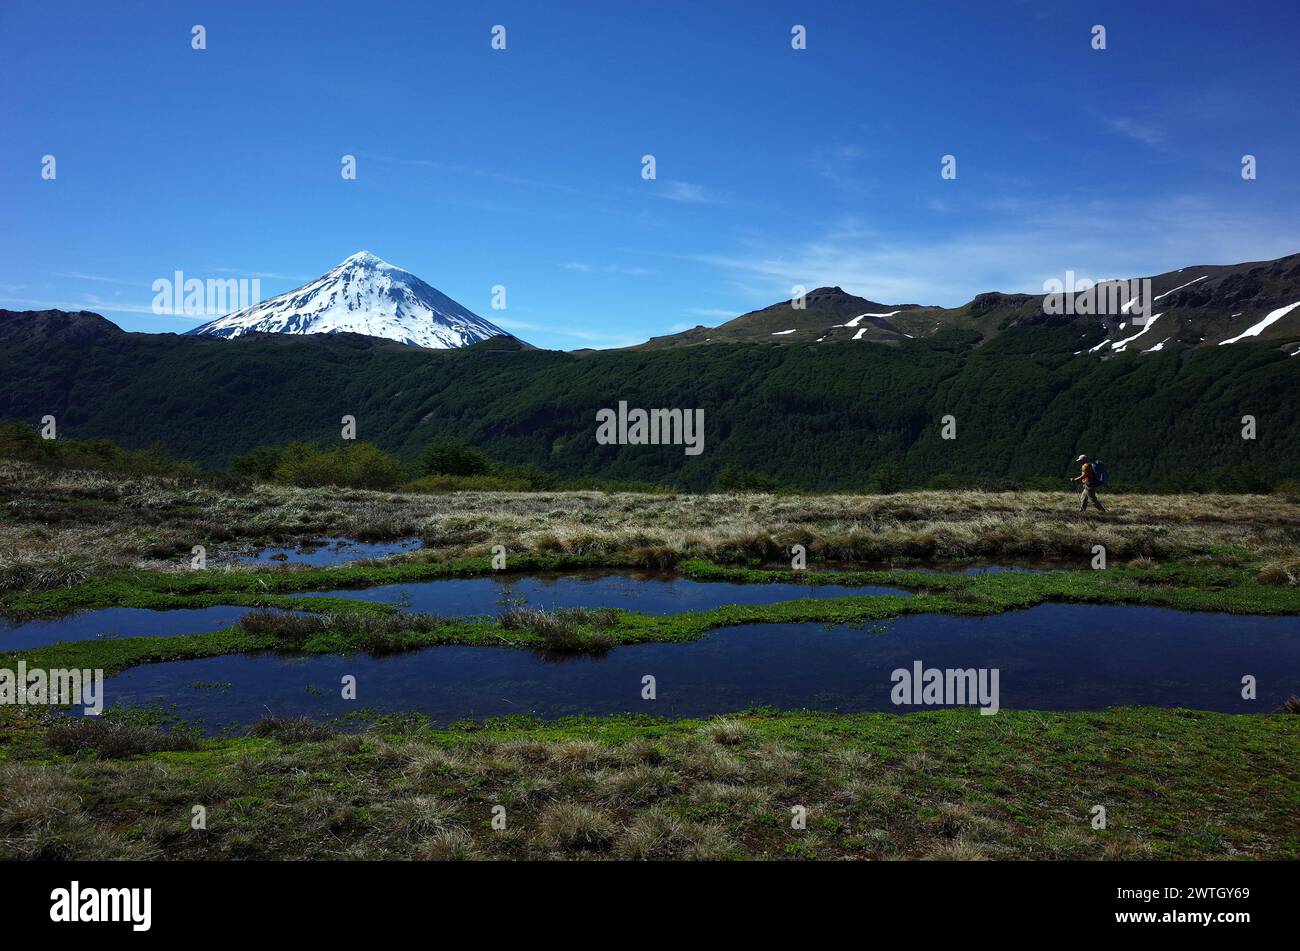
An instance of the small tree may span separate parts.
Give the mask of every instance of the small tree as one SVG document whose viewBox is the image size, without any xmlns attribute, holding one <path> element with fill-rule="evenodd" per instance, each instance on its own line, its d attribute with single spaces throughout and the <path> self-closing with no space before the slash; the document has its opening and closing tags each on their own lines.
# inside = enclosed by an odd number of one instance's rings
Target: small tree
<svg viewBox="0 0 1300 951">
<path fill-rule="evenodd" d="M 231 470 L 241 476 L 262 481 L 271 481 L 283 455 L 283 450 L 277 447 L 263 446 L 234 457 L 231 462 Z"/>
<path fill-rule="evenodd" d="M 876 467 L 872 475 L 872 482 L 879 493 L 890 494 L 900 491 L 903 487 L 904 482 L 902 470 L 896 463 L 887 460 Z"/>
<path fill-rule="evenodd" d="M 40 459 L 42 452 L 42 440 L 34 427 L 20 422 L 2 422 L 0 426 L 0 457 L 29 460 Z"/>
<path fill-rule="evenodd" d="M 490 461 L 484 453 L 465 440 L 448 437 L 436 437 L 425 448 L 421 456 L 421 467 L 425 474 L 467 476 L 486 474 L 490 467 Z"/>
<path fill-rule="evenodd" d="M 714 479 L 713 488 L 715 492 L 755 492 L 768 493 L 777 491 L 780 486 L 776 479 L 767 475 L 746 470 L 739 467 L 728 465 L 719 470 Z"/>
<path fill-rule="evenodd" d="M 385 489 L 394 487 L 401 481 L 402 469 L 400 460 L 370 443 L 356 443 L 337 450 L 341 484 L 356 488 Z"/>
</svg>

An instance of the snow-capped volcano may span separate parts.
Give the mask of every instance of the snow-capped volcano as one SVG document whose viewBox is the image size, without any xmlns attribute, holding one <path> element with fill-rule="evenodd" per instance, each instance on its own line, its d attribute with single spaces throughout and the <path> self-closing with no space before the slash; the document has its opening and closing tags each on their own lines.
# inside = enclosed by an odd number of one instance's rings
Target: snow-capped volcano
<svg viewBox="0 0 1300 951">
<path fill-rule="evenodd" d="M 323 276 L 299 288 L 212 321 L 187 333 L 232 338 L 251 332 L 305 334 L 350 332 L 395 340 L 424 348 L 446 349 L 463 347 L 505 332 L 410 273 L 385 262 L 365 250 L 352 255 Z"/>
</svg>

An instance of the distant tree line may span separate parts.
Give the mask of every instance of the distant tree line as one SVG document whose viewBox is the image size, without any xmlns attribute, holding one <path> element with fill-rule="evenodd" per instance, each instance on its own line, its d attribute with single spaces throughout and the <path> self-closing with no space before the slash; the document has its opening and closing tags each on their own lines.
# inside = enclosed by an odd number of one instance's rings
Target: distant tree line
<svg viewBox="0 0 1300 951">
<path fill-rule="evenodd" d="M 126 453 L 146 453 L 112 465 L 146 467 L 162 446 L 171 456 L 254 478 L 296 484 L 416 485 L 431 492 L 474 486 L 535 490 L 622 485 L 704 491 L 892 492 L 918 488 L 1065 489 L 1078 453 L 1108 462 L 1115 491 L 1265 492 L 1300 472 L 1300 362 L 1266 342 L 1100 358 L 1075 353 L 1092 341 L 1074 329 L 1033 327 L 1004 332 L 979 346 L 972 331 L 890 346 L 871 344 L 737 344 L 579 354 L 475 349 L 435 353 L 325 337 L 214 341 L 162 335 L 115 334 L 88 346 L 56 339 L 7 341 L 0 351 L 0 418 L 35 420 L 54 413 L 64 434 L 92 442 L 109 438 Z M 706 445 L 697 457 L 672 446 L 596 444 L 596 413 L 623 400 L 638 407 L 704 408 Z M 357 417 L 360 442 L 341 443 L 337 422 L 345 413 Z M 940 420 L 955 417 L 955 438 L 943 439 Z M 1246 415 L 1257 420 L 1255 439 L 1241 438 Z"/>
<path fill-rule="evenodd" d="M 236 456 L 225 470 L 212 470 L 169 456 L 160 445 L 142 450 L 126 450 L 107 440 L 42 439 L 32 425 L 16 422 L 0 422 L 0 459 L 15 459 L 50 467 L 171 478 L 234 489 L 246 488 L 257 482 L 305 487 L 335 487 L 437 493 L 460 491 L 559 491 L 590 490 L 664 493 L 680 491 L 677 487 L 658 483 L 618 481 L 587 477 L 566 479 L 531 465 L 502 465 L 464 439 L 436 437 L 426 447 L 414 466 L 368 442 L 345 442 L 331 447 L 298 441 L 280 447 L 262 446 Z M 920 485 L 906 483 L 900 467 L 887 463 L 876 468 L 867 483 L 857 490 L 869 494 L 888 494 L 909 489 L 954 490 L 976 488 L 994 491 L 1071 489 L 1065 479 L 1037 477 L 1019 484 L 1007 478 L 971 482 L 950 474 L 938 474 Z M 1214 468 L 1194 491 L 1233 493 L 1277 492 L 1300 503 L 1300 479 L 1268 480 L 1262 474 Z M 772 476 L 735 466 L 725 466 L 705 490 L 714 492 L 797 494 L 808 490 L 782 483 Z"/>
</svg>

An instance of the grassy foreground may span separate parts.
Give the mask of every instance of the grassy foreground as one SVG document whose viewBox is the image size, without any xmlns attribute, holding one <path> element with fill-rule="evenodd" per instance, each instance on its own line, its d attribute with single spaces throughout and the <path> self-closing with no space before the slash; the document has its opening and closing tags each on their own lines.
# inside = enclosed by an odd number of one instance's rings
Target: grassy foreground
<svg viewBox="0 0 1300 951">
<path fill-rule="evenodd" d="M 1288 859 L 1300 858 L 1300 716 L 1241 716 L 1146 708 L 1070 714 L 1004 711 L 991 718 L 964 709 L 908 714 L 748 713 L 724 720 L 668 722 L 624 717 L 538 723 L 502 721 L 438 730 L 393 717 L 360 735 L 343 735 L 300 721 L 265 721 L 254 736 L 235 739 L 162 738 L 148 728 L 100 723 L 58 728 L 9 712 L 0 721 L 0 858 L 166 859 L 349 859 L 751 858 Z M 195 805 L 206 808 L 206 830 L 190 828 Z M 1092 828 L 1093 806 L 1106 808 L 1106 829 Z M 792 829 L 793 807 L 806 809 L 806 829 Z M 505 830 L 491 828 L 495 806 L 504 807 Z"/>
<path fill-rule="evenodd" d="M 419 717 L 385 716 L 354 736 L 309 721 L 262 721 L 243 737 L 205 738 L 180 728 L 162 733 L 141 710 L 83 722 L 0 707 L 0 859 L 485 858 L 941 858 L 1300 858 L 1300 717 L 1143 709 L 1082 713 L 952 710 L 899 715 L 750 712 L 715 721 L 661 721 L 635 717 L 474 723 L 436 731 Z M 1300 615 L 1300 503 L 1280 496 L 1115 497 L 1107 517 L 1081 516 L 1066 493 L 913 493 L 885 496 L 647 496 L 595 493 L 472 493 L 438 496 L 260 486 L 238 495 L 151 478 L 120 478 L 0 463 L 0 615 L 41 618 L 93 607 L 177 608 L 229 604 L 310 612 L 300 619 L 256 611 L 236 626 L 209 634 L 70 642 L 1 656 L 0 667 L 101 667 L 110 674 L 140 663 L 261 650 L 304 653 L 391 652 L 453 642 L 583 652 L 647 641 L 685 641 L 719 625 L 792 621 L 858 624 L 922 611 L 983 616 L 1054 601 Z M 491 545 L 506 545 L 510 571 L 664 568 L 701 580 L 892 585 L 911 595 L 797 600 L 660 617 L 621 611 L 528 612 L 504 619 L 444 619 L 348 598 L 305 598 L 301 593 L 489 574 Z M 240 566 L 220 561 L 267 544 L 314 540 L 332 534 L 367 540 L 420 536 L 423 552 L 332 568 Z M 883 570 L 883 566 L 974 559 L 1057 564 L 1045 574 L 969 575 Z M 215 569 L 188 571 L 188 552 L 195 543 L 207 546 Z M 793 544 L 806 545 L 811 571 L 784 568 Z M 1107 547 L 1109 568 L 1088 567 L 1096 543 Z M 206 829 L 190 827 L 196 806 L 206 809 Z M 1106 808 L 1106 828 L 1092 828 L 1094 806 Z M 791 826 L 795 806 L 806 810 L 806 829 Z M 494 806 L 504 808 L 505 829 L 493 829 Z M 827 572 L 835 562 L 858 562 L 855 571 Z"/>
</svg>

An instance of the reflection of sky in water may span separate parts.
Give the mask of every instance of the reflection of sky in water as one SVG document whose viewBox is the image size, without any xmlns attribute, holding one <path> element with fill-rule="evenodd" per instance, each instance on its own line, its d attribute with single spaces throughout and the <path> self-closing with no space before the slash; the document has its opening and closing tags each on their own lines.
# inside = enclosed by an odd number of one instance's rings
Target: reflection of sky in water
<svg viewBox="0 0 1300 951">
<path fill-rule="evenodd" d="M 1268 712 L 1300 688 L 1300 619 L 1185 613 L 1153 608 L 1051 604 L 984 619 L 919 614 L 861 628 L 812 624 L 754 625 L 720 630 L 695 643 L 619 646 L 603 657 L 548 662 L 526 651 L 500 648 L 440 647 L 380 658 L 365 656 L 288 657 L 270 654 L 233 656 L 141 666 L 110 679 L 105 686 L 107 704 L 174 704 L 176 715 L 218 728 L 232 722 L 249 723 L 270 712 L 333 717 L 362 708 L 423 712 L 442 724 L 459 718 L 531 713 L 546 716 L 635 712 L 666 716 L 703 716 L 763 705 L 845 711 L 909 711 L 890 702 L 891 671 L 920 660 L 929 668 L 999 667 L 1002 708 L 1083 710 L 1122 705 L 1178 706 L 1232 712 Z M 1259 701 L 1241 699 L 1241 677 L 1247 673 L 1259 678 Z M 340 700 L 340 677 L 357 676 L 358 701 Z M 643 675 L 656 677 L 658 700 L 640 700 Z M 230 684 L 228 688 L 198 688 L 195 684 Z"/>
<path fill-rule="evenodd" d="M 645 613 L 676 613 L 692 610 L 706 610 L 728 604 L 760 604 L 807 597 L 827 598 L 859 594 L 908 594 L 900 589 L 880 587 L 812 586 L 792 584 L 741 584 L 607 574 L 505 579 L 500 577 L 452 579 L 331 592 L 333 596 L 396 604 L 409 599 L 409 610 L 453 616 L 498 614 L 514 602 L 549 608 L 572 606 L 624 608 Z M 123 636 L 171 636 L 214 631 L 234 624 L 249 608 L 222 606 L 199 609 L 156 611 L 131 608 L 110 608 L 83 612 L 65 618 L 14 624 L 0 620 L 0 651 L 28 648 L 59 642 Z"/>
<path fill-rule="evenodd" d="M 344 538 L 330 538 L 303 547 L 268 547 L 251 556 L 234 559 L 238 563 L 284 562 L 318 566 L 329 566 L 367 558 L 380 558 L 421 549 L 423 543 L 418 537 L 386 542 L 359 542 Z"/>
<path fill-rule="evenodd" d="M 751 584 L 724 582 L 703 582 L 671 577 L 636 577 L 622 574 L 568 575 L 549 577 L 485 577 L 390 585 L 365 589 L 332 591 L 319 594 L 379 602 L 408 604 L 410 610 L 456 616 L 499 613 L 514 602 L 547 609 L 566 607 L 612 607 L 648 614 L 666 614 L 706 610 L 729 604 L 758 605 L 803 598 L 829 598 L 856 595 L 908 595 L 903 589 L 880 586 L 809 585 L 789 583 Z"/>
<path fill-rule="evenodd" d="M 147 636 L 174 636 L 179 634 L 206 633 L 231 626 L 250 609 L 238 606 L 217 606 L 199 609 L 182 609 L 161 611 L 133 608 L 111 608 L 88 611 L 53 620 L 43 620 L 15 623 L 0 620 L 0 651 L 23 649 L 65 641 L 87 640 L 104 637 Z"/>
</svg>

